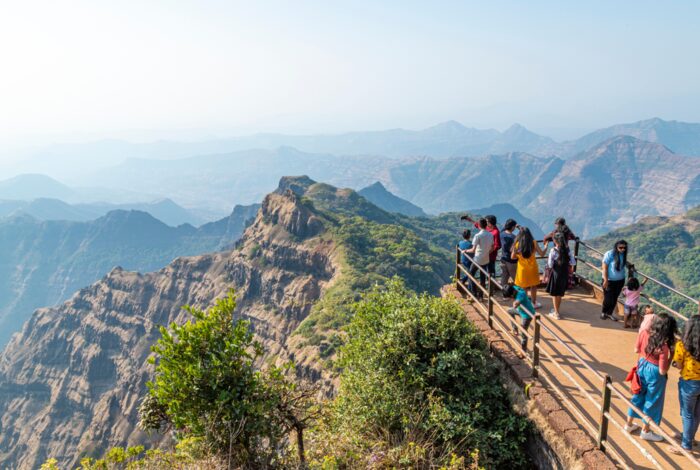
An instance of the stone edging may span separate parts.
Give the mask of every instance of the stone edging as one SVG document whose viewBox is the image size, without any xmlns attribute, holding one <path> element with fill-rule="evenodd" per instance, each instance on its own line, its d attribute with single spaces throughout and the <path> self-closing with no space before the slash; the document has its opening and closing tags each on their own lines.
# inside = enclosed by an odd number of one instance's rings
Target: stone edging
<svg viewBox="0 0 700 470">
<path fill-rule="evenodd" d="M 441 290 L 442 297 L 451 297 L 457 300 L 467 317 L 484 336 L 492 353 L 503 363 L 509 375 L 518 386 L 519 390 L 528 390 L 526 395 L 523 391 L 523 396 L 533 403 L 535 409 L 545 418 L 546 425 L 551 429 L 539 429 L 542 436 L 553 435 L 560 436 L 566 447 L 566 451 L 572 453 L 581 463 L 584 468 L 611 470 L 618 468 L 608 456 L 598 449 L 594 441 L 581 425 L 575 422 L 559 403 L 555 394 L 550 392 L 542 382 L 532 377 L 530 365 L 525 361 L 507 339 L 503 338 L 502 332 L 490 328 L 480 313 L 464 299 L 453 285 L 446 285 Z M 541 420 L 532 420 L 538 428 L 542 425 Z M 557 445 L 552 445 L 552 449 L 557 453 Z M 564 456 L 560 457 L 565 460 Z"/>
</svg>

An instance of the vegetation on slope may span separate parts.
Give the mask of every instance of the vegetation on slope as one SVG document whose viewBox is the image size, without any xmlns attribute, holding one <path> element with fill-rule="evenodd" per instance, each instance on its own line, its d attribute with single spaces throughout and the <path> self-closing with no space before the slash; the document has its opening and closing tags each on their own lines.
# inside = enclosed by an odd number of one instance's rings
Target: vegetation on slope
<svg viewBox="0 0 700 470">
<path fill-rule="evenodd" d="M 231 322 L 235 301 L 230 295 L 205 312 L 189 309 L 194 318 L 182 326 L 170 325 L 154 348 L 156 372 L 141 409 L 142 426 L 148 429 L 173 429 L 178 443 L 173 451 L 113 448 L 101 459 L 83 459 L 81 470 L 128 468 L 152 469 L 164 464 L 171 468 L 309 468 L 314 469 L 387 468 L 447 469 L 522 468 L 527 465 L 523 448 L 528 430 L 526 419 L 512 412 L 512 406 L 483 338 L 453 301 L 411 291 L 397 278 L 382 287 L 375 287 L 352 307 L 353 318 L 348 328 L 348 341 L 340 351 L 340 390 L 336 397 L 328 401 L 317 401 L 275 367 L 260 371 L 252 365 L 260 350 L 243 321 Z M 43 466 L 46 470 L 57 469 L 52 459 Z"/>
</svg>

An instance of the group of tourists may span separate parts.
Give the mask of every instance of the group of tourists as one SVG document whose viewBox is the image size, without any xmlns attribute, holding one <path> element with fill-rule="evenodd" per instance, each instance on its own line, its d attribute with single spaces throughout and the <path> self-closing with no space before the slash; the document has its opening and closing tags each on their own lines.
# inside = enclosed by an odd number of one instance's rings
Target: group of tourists
<svg viewBox="0 0 700 470">
<path fill-rule="evenodd" d="M 553 244 L 547 257 L 545 276 L 546 292 L 553 297 L 553 307 L 548 314 L 557 320 L 561 318 L 561 301 L 572 281 L 573 267 L 577 263 L 568 245 L 569 241 L 577 239 L 563 218 L 556 219 L 554 230 L 544 238 L 542 246 L 535 240 L 529 228 L 518 225 L 514 219 L 508 219 L 500 231 L 495 215 L 488 215 L 476 221 L 466 214 L 462 219 L 473 223 L 477 232 L 472 238 L 472 231 L 468 229 L 463 231 L 463 238 L 458 245 L 461 251 L 461 262 L 470 275 L 462 274 L 461 279 L 475 298 L 479 299 L 483 298 L 483 289 L 475 285 L 474 280 L 478 272 L 480 286 L 486 287 L 487 272 L 494 279 L 496 275 L 496 260 L 500 261 L 500 284 L 504 297 L 514 297 L 515 301 L 514 309 L 521 315 L 523 324 L 528 323 L 535 310 L 543 307 L 537 300 L 538 288 L 541 282 L 537 256 L 544 257 L 549 243 Z M 523 292 L 529 295 L 529 304 L 523 304 Z"/>
<path fill-rule="evenodd" d="M 676 436 L 684 450 L 693 450 L 695 435 L 700 424 L 700 311 L 684 322 L 680 339 L 675 339 L 679 329 L 675 318 L 664 312 L 656 313 L 651 305 L 640 307 L 641 295 L 648 278 L 640 283 L 633 264 L 627 261 L 628 243 L 624 240 L 618 240 L 611 249 L 604 254 L 601 265 L 603 297 L 600 319 L 619 321 L 615 313 L 621 293 L 623 297 L 623 319 L 625 328 L 639 328 L 635 349 L 638 359 L 636 366 L 630 371 L 628 379 L 632 384 L 632 404 L 659 426 L 662 418 L 668 370 L 672 366 L 680 370 L 678 393 L 683 429 Z M 576 261 L 568 245 L 576 237 L 563 218 L 556 219 L 554 231 L 544 237 L 542 248 L 533 237 L 529 229 L 518 225 L 513 219 L 508 219 L 500 231 L 495 216 L 490 215 L 474 221 L 469 215 L 461 218 L 474 224 L 477 233 L 472 237 L 472 230 L 465 230 L 459 245 L 462 264 L 471 276 L 461 275 L 462 282 L 468 281 L 468 289 L 477 300 L 483 297 L 482 290 L 472 281 L 479 272 L 479 284 L 484 288 L 488 272 L 492 280 L 496 275 L 496 260 L 500 261 L 500 283 L 504 298 L 513 298 L 513 308 L 508 311 L 514 318 L 519 316 L 523 331 L 527 330 L 535 312 L 542 305 L 537 300 L 537 291 L 541 281 L 536 256 L 546 257 L 547 261 L 543 281 L 553 301 L 549 316 L 555 319 L 561 318 L 561 303 L 567 289 L 572 286 Z M 630 433 L 640 431 L 641 440 L 663 441 L 663 437 L 651 430 L 649 421 L 643 420 L 641 427 L 634 421 L 641 416 L 630 407 L 625 430 Z M 522 349 L 527 350 L 527 336 L 521 331 L 520 336 Z M 669 452 L 680 453 L 675 446 L 669 446 Z M 546 252 L 550 242 L 554 245 Z"/>
</svg>

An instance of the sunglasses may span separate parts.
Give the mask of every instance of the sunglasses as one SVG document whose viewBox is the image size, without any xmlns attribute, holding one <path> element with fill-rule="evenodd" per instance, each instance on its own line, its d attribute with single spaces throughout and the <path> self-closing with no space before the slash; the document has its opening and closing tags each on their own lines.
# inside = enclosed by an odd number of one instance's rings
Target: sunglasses
<svg viewBox="0 0 700 470">
<path fill-rule="evenodd" d="M 620 245 L 622 246 L 618 246 L 618 250 L 626 250 L 627 248 L 627 246 Z"/>
</svg>

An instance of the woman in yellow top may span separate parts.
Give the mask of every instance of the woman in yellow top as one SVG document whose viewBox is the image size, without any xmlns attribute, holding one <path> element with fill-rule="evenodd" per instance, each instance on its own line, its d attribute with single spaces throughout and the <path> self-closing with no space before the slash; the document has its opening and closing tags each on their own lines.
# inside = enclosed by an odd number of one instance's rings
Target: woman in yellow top
<svg viewBox="0 0 700 470">
<path fill-rule="evenodd" d="M 676 343 L 673 359 L 673 366 L 680 369 L 679 390 L 680 407 L 683 429 L 681 440 L 681 446 L 687 450 L 691 450 L 696 432 L 700 423 L 700 315 L 693 315 L 685 324 L 683 338 Z M 668 449 L 675 453 L 680 453 L 677 449 L 672 447 Z"/>
<path fill-rule="evenodd" d="M 511 253 L 511 259 L 517 258 L 517 269 L 514 284 L 526 290 L 529 289 L 532 301 L 535 308 L 540 308 L 541 304 L 537 302 L 537 288 L 540 283 L 539 268 L 537 264 L 536 254 L 544 257 L 545 253 L 534 239 L 530 231 L 527 227 L 519 227 L 519 231 L 512 248 Z"/>
</svg>

